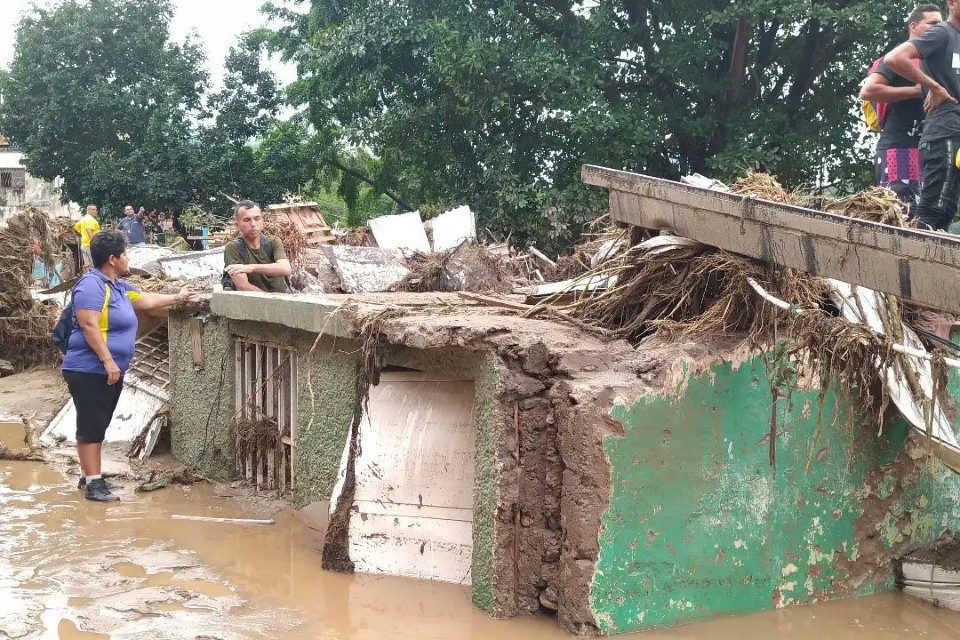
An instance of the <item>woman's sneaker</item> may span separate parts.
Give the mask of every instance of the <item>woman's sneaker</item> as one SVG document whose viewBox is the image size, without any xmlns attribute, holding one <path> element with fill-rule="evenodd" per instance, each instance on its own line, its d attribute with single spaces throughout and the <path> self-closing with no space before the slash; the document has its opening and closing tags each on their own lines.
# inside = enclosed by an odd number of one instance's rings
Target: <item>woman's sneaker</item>
<svg viewBox="0 0 960 640">
<path fill-rule="evenodd" d="M 86 488 L 87 481 L 85 476 L 80 476 L 77 486 L 78 490 L 82 490 Z M 121 488 L 120 486 L 110 482 L 106 482 L 106 485 L 109 490 L 113 491 Z"/>
<path fill-rule="evenodd" d="M 88 483 L 85 490 L 85 498 L 93 501 L 106 502 L 119 501 L 119 497 L 115 495 L 111 492 L 103 478 L 97 478 Z"/>
</svg>

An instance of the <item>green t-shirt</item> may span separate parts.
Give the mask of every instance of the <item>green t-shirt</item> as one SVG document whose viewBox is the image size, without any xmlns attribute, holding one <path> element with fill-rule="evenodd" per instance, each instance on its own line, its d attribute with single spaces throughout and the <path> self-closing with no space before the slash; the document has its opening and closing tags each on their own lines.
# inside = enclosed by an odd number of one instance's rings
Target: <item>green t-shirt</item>
<svg viewBox="0 0 960 640">
<path fill-rule="evenodd" d="M 228 266 L 232 264 L 272 264 L 282 259 L 287 259 L 282 243 L 278 238 L 271 236 L 263 236 L 260 249 L 251 249 L 248 244 L 242 252 L 239 248 L 238 241 L 243 242 L 242 237 L 237 240 L 227 243 L 224 253 L 224 265 Z M 284 277 L 267 277 L 261 274 L 252 274 L 246 274 L 250 284 L 266 292 L 288 292 Z M 272 261 L 265 250 L 265 243 L 270 243 L 272 250 Z"/>
</svg>

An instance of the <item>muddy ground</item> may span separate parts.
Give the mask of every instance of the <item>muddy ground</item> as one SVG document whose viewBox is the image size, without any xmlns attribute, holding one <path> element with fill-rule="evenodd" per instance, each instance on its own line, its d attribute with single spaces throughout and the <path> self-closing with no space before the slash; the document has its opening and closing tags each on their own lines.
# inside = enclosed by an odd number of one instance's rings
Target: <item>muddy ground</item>
<svg viewBox="0 0 960 640">
<path fill-rule="evenodd" d="M 59 369 L 51 367 L 41 367 L 22 373 L 0 379 L 0 421 L 9 420 L 18 420 L 21 413 L 34 415 L 35 419 L 45 424 L 59 411 L 69 394 Z"/>
<path fill-rule="evenodd" d="M 151 493 L 134 493 L 137 482 L 119 476 L 121 503 L 105 505 L 86 502 L 59 460 L 57 468 L 44 463 L 0 461 L 0 638 L 213 639 L 345 639 L 408 640 L 416 638 L 492 640 L 501 638 L 558 639 L 569 637 L 547 616 L 495 621 L 471 606 L 469 589 L 454 585 L 378 576 L 337 574 L 322 570 L 320 555 L 302 546 L 303 527 L 288 505 L 235 484 L 173 486 Z M 773 637 L 800 640 L 830 638 L 906 639 L 919 637 L 940 640 L 960 637 L 960 614 L 935 608 L 896 594 L 712 621 L 670 630 L 624 637 L 666 639 Z M 63 398 L 56 372 L 34 372 L 0 381 L 0 413 L 38 412 L 38 418 L 55 412 Z M 176 514 L 276 520 L 274 525 L 258 526 L 174 520 Z"/>
</svg>

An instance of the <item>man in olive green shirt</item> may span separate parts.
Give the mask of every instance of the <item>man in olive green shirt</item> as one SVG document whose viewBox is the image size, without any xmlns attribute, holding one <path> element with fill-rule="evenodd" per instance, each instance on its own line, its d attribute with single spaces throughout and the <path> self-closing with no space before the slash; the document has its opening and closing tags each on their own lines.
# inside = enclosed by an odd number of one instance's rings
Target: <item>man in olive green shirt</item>
<svg viewBox="0 0 960 640">
<path fill-rule="evenodd" d="M 224 255 L 225 271 L 235 290 L 246 291 L 287 292 L 288 288 L 285 279 L 291 275 L 291 268 L 280 239 L 262 234 L 264 223 L 261 208 L 250 200 L 241 200 L 237 204 L 234 212 L 235 224 L 240 233 L 240 237 L 226 245 Z"/>
</svg>

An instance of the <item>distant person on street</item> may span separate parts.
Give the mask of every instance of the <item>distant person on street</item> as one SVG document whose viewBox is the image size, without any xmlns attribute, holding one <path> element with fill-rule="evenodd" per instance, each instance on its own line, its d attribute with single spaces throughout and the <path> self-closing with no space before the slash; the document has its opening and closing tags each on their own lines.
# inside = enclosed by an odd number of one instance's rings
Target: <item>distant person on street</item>
<svg viewBox="0 0 960 640">
<path fill-rule="evenodd" d="M 921 127 L 924 117 L 921 86 L 895 73 L 881 59 L 873 67 L 860 93 L 861 100 L 888 105 L 875 151 L 876 184 L 893 190 L 901 200 L 912 208 L 916 206 L 920 193 L 921 168 L 919 147 Z M 935 4 L 924 4 L 918 6 L 912 11 L 907 20 L 909 38 L 919 37 L 931 27 L 943 21 L 939 6 Z"/>
<path fill-rule="evenodd" d="M 93 266 L 90 250 L 91 240 L 94 235 L 100 231 L 100 225 L 97 219 L 98 215 L 98 209 L 96 205 L 92 204 L 88 204 L 86 208 L 86 213 L 73 227 L 80 236 L 81 266 L 83 272 L 89 271 Z"/>
<path fill-rule="evenodd" d="M 62 371 L 75 406 L 77 415 L 76 440 L 82 475 L 77 487 L 85 490 L 85 497 L 89 500 L 105 502 L 119 500 L 101 476 L 101 451 L 105 432 L 110 423 L 121 393 L 123 377 L 133 357 L 138 323 L 135 311 L 165 307 L 195 298 L 195 293 L 187 287 L 174 295 L 143 293 L 120 277 L 129 274 L 126 237 L 120 231 L 104 231 L 93 236 L 89 249 L 92 256 L 93 268 L 79 279 L 73 289 L 74 324 L 62 365 Z"/>
<path fill-rule="evenodd" d="M 957 154 L 960 149 L 960 50 L 960 0 L 947 0 L 949 11 L 948 20 L 931 27 L 922 34 L 898 46 L 886 56 L 885 63 L 891 70 L 911 83 L 922 85 L 924 92 L 924 112 L 926 116 L 919 144 L 922 169 L 922 184 L 919 202 L 915 212 L 920 228 L 945 231 L 953 220 L 960 197 L 960 171 L 957 167 Z M 923 69 L 918 68 L 913 61 L 919 58 L 923 60 Z"/>
<path fill-rule="evenodd" d="M 245 291 L 286 292 L 289 290 L 285 279 L 291 275 L 291 267 L 279 238 L 263 235 L 264 220 L 260 206 L 249 200 L 243 200 L 237 203 L 234 213 L 235 224 L 240 233 L 238 239 L 227 244 L 224 253 L 225 271 L 223 281 L 224 288 Z"/>
<path fill-rule="evenodd" d="M 122 218 L 116 228 L 124 233 L 130 245 L 146 244 L 146 238 L 144 224 L 142 216 L 135 213 L 132 205 L 126 205 L 124 209 L 124 218 Z"/>
</svg>

